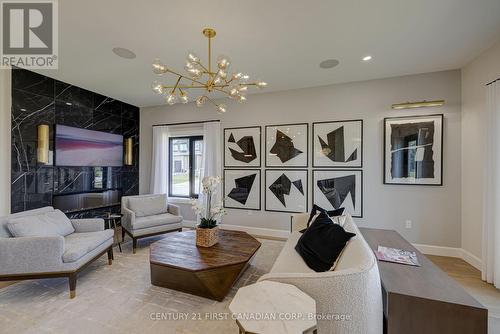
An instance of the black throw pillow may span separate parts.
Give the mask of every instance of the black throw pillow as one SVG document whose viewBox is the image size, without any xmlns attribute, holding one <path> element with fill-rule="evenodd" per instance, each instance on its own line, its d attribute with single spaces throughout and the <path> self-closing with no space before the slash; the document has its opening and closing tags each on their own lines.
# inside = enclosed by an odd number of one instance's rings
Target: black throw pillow
<svg viewBox="0 0 500 334">
<path fill-rule="evenodd" d="M 330 217 L 335 217 L 343 215 L 343 214 L 345 210 L 345 208 L 339 208 L 334 210 L 328 211 L 327 210 L 327 215 Z"/>
<path fill-rule="evenodd" d="M 324 209 L 315 204 L 314 204 L 310 214 L 309 220 L 308 220 L 306 229 L 301 230 L 298 232 L 303 233 L 309 227 L 313 218 L 318 212 L 327 213 L 327 217 L 332 217 L 341 216 L 346 208 L 341 208 L 329 211 L 327 211 Z"/>
<path fill-rule="evenodd" d="M 307 228 L 300 238 L 295 249 L 310 268 L 317 272 L 322 272 L 330 270 L 348 242 L 356 234 L 345 231 L 343 227 L 337 224 L 334 224 L 328 216 L 326 212 L 321 212 L 314 222 L 309 228 Z"/>
</svg>

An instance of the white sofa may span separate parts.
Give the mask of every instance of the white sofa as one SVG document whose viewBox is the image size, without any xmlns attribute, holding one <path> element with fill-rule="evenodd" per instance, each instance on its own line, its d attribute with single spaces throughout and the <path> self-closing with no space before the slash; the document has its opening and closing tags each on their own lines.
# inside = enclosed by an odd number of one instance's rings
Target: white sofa
<svg viewBox="0 0 500 334">
<path fill-rule="evenodd" d="M 50 206 L 31 210 L 0 217 L 0 281 L 65 277 L 69 278 L 70 297 L 74 298 L 76 294 L 77 275 L 85 266 L 107 252 L 109 264 L 112 265 L 113 253 L 112 247 L 114 234 L 113 230 L 104 230 L 104 219 L 67 219 L 63 213 Z M 13 234 L 9 225 L 22 218 L 16 229 L 19 235 Z"/>
<path fill-rule="evenodd" d="M 133 253 L 136 253 L 137 244 L 137 240 L 141 238 L 162 234 L 174 231 L 182 231 L 182 224 L 183 218 L 180 214 L 180 210 L 178 206 L 167 203 L 167 198 L 166 194 L 127 196 L 122 197 L 122 205 L 121 209 L 123 216 L 121 221 L 122 225 L 122 240 L 127 233 L 133 240 Z"/>
<path fill-rule="evenodd" d="M 299 214 L 292 217 L 292 232 L 285 245 L 269 273 L 262 276 L 259 281 L 270 280 L 294 285 L 315 299 L 317 308 L 319 334 L 381 334 L 383 330 L 383 315 L 381 286 L 377 262 L 372 250 L 364 239 L 351 217 L 347 216 L 344 227 L 348 231 L 357 235 L 349 241 L 336 266 L 334 271 L 322 272 L 318 273 L 309 268 L 294 248 L 301 235 L 298 230 L 305 226 L 310 214 Z"/>
</svg>

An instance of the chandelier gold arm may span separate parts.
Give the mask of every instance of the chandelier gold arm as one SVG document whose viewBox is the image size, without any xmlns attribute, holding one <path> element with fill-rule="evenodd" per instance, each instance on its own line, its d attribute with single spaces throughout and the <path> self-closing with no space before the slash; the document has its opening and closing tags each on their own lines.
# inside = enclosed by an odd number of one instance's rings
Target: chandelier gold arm
<svg viewBox="0 0 500 334">
<path fill-rule="evenodd" d="M 171 92 L 173 94 L 179 85 L 179 83 L 182 78 L 183 77 L 179 77 L 177 81 L 176 82 L 176 83 Z"/>
<path fill-rule="evenodd" d="M 192 89 L 190 88 L 205 89 L 206 87 L 207 86 L 202 86 L 178 85 L 177 88 L 180 89 Z M 175 87 L 176 86 L 168 85 L 160 85 L 165 89 L 171 89 Z"/>
<path fill-rule="evenodd" d="M 195 79 L 191 78 L 188 77 L 171 70 L 167 68 L 165 72 L 166 73 L 171 73 L 185 79 L 199 84 L 203 86 L 206 86 L 206 84 L 199 81 Z"/>
</svg>

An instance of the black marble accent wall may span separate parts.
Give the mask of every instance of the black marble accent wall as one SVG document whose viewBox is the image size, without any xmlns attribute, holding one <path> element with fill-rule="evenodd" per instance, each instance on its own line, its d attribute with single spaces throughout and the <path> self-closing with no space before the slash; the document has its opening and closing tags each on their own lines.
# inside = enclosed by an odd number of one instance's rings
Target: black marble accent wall
<svg viewBox="0 0 500 334">
<path fill-rule="evenodd" d="M 12 154 L 11 181 L 11 213 L 52 205 L 53 197 L 64 194 L 100 191 L 107 189 L 120 189 L 123 195 L 137 195 L 139 190 L 139 108 L 119 101 L 33 72 L 16 68 L 12 72 Z M 123 135 L 124 138 L 133 137 L 134 145 L 134 166 L 102 168 L 102 182 L 96 183 L 96 175 L 101 173 L 97 167 L 61 167 L 41 165 L 37 163 L 36 155 L 37 143 L 37 128 L 38 124 L 49 124 L 51 133 L 50 151 L 53 151 L 53 139 L 54 123 Z M 74 213 L 70 216 L 89 217 L 96 216 L 103 212 L 118 211 L 119 207 Z"/>
</svg>

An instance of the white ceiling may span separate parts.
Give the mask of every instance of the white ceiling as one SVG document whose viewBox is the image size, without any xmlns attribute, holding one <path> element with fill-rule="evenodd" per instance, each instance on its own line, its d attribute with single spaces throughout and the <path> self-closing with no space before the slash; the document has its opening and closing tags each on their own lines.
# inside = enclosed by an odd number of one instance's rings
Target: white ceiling
<svg viewBox="0 0 500 334">
<path fill-rule="evenodd" d="M 158 56 L 171 68 L 182 70 L 186 52 L 192 50 L 206 59 L 206 40 L 200 32 L 205 26 L 214 27 L 218 32 L 213 44 L 214 55 L 223 54 L 231 56 L 233 68 L 269 82 L 268 92 L 338 83 L 460 68 L 500 39 L 500 0 L 296 0 L 215 0 L 211 1 L 121 0 L 59 0 L 59 71 L 38 71 L 44 74 L 138 106 L 162 105 L 163 99 L 151 91 L 151 83 L 155 78 L 151 71 L 151 61 Z M 119 58 L 111 51 L 113 47 L 129 48 L 137 54 L 137 58 L 132 60 Z M 332 69 L 320 69 L 318 63 L 327 58 L 339 59 L 340 65 Z M 374 56 L 372 61 L 364 64 L 360 59 L 367 54 Z"/>
</svg>

